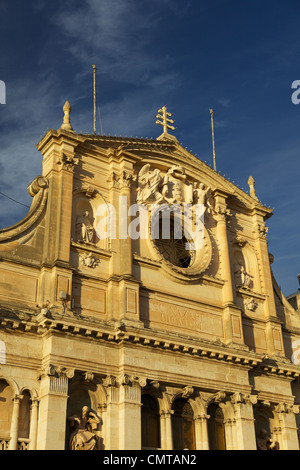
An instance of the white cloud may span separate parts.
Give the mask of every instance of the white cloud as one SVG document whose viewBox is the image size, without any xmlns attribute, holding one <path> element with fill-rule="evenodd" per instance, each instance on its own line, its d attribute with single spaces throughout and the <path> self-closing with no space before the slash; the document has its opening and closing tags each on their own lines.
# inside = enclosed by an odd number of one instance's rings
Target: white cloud
<svg viewBox="0 0 300 470">
<path fill-rule="evenodd" d="M 62 8 L 52 20 L 65 36 L 63 47 L 77 59 L 86 69 L 89 75 L 91 63 L 95 63 L 100 74 L 106 74 L 114 80 L 134 84 L 150 84 L 153 76 L 162 77 L 166 72 L 166 63 L 165 58 L 159 57 L 156 51 L 148 47 L 153 38 L 155 29 L 160 21 L 159 16 L 142 9 L 141 4 L 128 0 L 87 0 L 79 9 L 69 10 Z"/>
</svg>

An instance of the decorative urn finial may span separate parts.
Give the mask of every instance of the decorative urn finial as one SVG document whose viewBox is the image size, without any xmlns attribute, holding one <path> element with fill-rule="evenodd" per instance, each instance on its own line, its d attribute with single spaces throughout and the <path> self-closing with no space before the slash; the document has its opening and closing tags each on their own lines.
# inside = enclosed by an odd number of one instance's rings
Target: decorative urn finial
<svg viewBox="0 0 300 470">
<path fill-rule="evenodd" d="M 71 125 L 70 120 L 71 107 L 69 101 L 66 101 L 63 107 L 64 116 L 63 123 L 61 126 L 61 129 L 72 130 L 73 130 Z"/>
</svg>

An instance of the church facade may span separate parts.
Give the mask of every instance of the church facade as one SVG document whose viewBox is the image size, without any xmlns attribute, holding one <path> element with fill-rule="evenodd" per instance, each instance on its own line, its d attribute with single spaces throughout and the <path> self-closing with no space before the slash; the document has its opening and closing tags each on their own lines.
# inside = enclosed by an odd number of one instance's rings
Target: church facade
<svg viewBox="0 0 300 470">
<path fill-rule="evenodd" d="M 171 449 L 214 450 L 299 449 L 300 366 L 296 355 L 300 345 L 300 314 L 282 294 L 272 273 L 272 256 L 268 253 L 266 220 L 273 214 L 256 196 L 253 179 L 249 177 L 249 195 L 186 150 L 169 131 L 167 112 L 163 107 L 164 133 L 155 140 L 80 134 L 73 131 L 70 121 L 70 104 L 64 105 L 64 120 L 60 129 L 48 131 L 37 146 L 42 155 L 42 173 L 27 187 L 33 203 L 26 217 L 14 226 L 0 230 L 0 449 L 61 450 L 108 450 Z"/>
</svg>

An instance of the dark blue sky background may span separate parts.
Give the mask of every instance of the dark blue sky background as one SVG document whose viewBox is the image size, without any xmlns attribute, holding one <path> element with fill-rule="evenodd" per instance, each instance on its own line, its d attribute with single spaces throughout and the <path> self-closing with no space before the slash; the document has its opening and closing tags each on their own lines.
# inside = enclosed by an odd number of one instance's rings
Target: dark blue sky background
<svg viewBox="0 0 300 470">
<path fill-rule="evenodd" d="M 182 145 L 207 163 L 212 164 L 211 130 L 209 108 L 214 108 L 217 170 L 248 192 L 247 180 L 250 174 L 255 178 L 257 195 L 264 204 L 274 208 L 274 215 L 267 223 L 269 248 L 275 258 L 273 270 L 286 296 L 298 289 L 297 275 L 300 271 L 299 231 L 300 221 L 299 212 L 300 106 L 292 103 L 292 82 L 300 79 L 300 0 L 103 0 L 33 1 L 9 0 L 0 2 L 0 79 L 6 83 L 6 105 L 0 105 L 0 192 L 26 205 L 30 205 L 31 199 L 26 190 L 27 186 L 41 171 L 41 156 L 34 146 L 49 128 L 59 129 L 63 118 L 62 107 L 67 98 L 72 105 L 71 120 L 74 131 L 93 133 L 93 118 L 92 63 L 97 65 L 97 99 L 100 107 L 103 134 L 156 138 L 163 130 L 154 123 L 157 109 L 165 104 L 174 115 L 177 128 L 174 133 Z M 0 195 L 0 227 L 11 225 L 25 216 L 27 208 Z M 101 131 L 99 121 L 97 131 Z"/>
</svg>

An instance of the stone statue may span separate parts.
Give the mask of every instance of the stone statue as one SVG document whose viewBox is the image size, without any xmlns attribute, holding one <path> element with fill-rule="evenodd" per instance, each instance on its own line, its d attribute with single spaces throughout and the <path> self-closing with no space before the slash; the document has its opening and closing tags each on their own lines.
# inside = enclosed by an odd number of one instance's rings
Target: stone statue
<svg viewBox="0 0 300 470">
<path fill-rule="evenodd" d="M 82 215 L 77 217 L 76 222 L 76 230 L 78 238 L 78 241 L 81 241 L 87 243 L 93 243 L 94 237 L 94 229 L 92 225 L 92 223 L 89 217 L 89 212 L 85 211 Z"/>
<path fill-rule="evenodd" d="M 94 432 L 100 422 L 99 418 L 93 412 L 92 413 L 86 405 L 82 409 L 82 414 L 69 417 L 68 420 L 70 423 L 73 431 L 70 437 L 70 450 L 97 450 L 97 437 Z"/>
<path fill-rule="evenodd" d="M 268 437 L 267 431 L 264 429 L 263 428 L 260 432 L 259 436 L 257 439 L 257 449 L 260 450 L 279 450 L 279 443 Z"/>
<path fill-rule="evenodd" d="M 197 199 L 197 203 L 199 204 L 203 204 L 206 208 L 207 205 L 210 209 L 209 197 L 211 189 L 210 187 L 205 188 L 205 185 L 202 183 L 200 183 L 198 189 L 196 184 L 195 182 L 195 185 L 194 194 Z"/>
<path fill-rule="evenodd" d="M 239 264 L 238 266 L 237 264 L 237 269 L 234 274 L 235 274 L 236 277 L 238 282 L 237 285 L 239 287 L 250 290 L 252 287 L 252 283 L 251 276 L 247 273 L 245 268 L 244 266 Z"/>
<path fill-rule="evenodd" d="M 162 195 L 159 190 L 162 181 L 162 177 L 159 169 L 150 170 L 150 164 L 145 164 L 142 168 L 139 173 L 138 180 L 139 186 L 137 194 L 137 203 L 142 204 L 150 200 L 152 200 L 157 203 L 161 202 L 164 199 Z"/>
<path fill-rule="evenodd" d="M 250 196 L 255 199 L 258 200 L 257 195 L 256 197 L 255 186 L 255 182 L 252 176 L 250 176 L 248 180 L 248 184 L 250 189 Z"/>
</svg>

